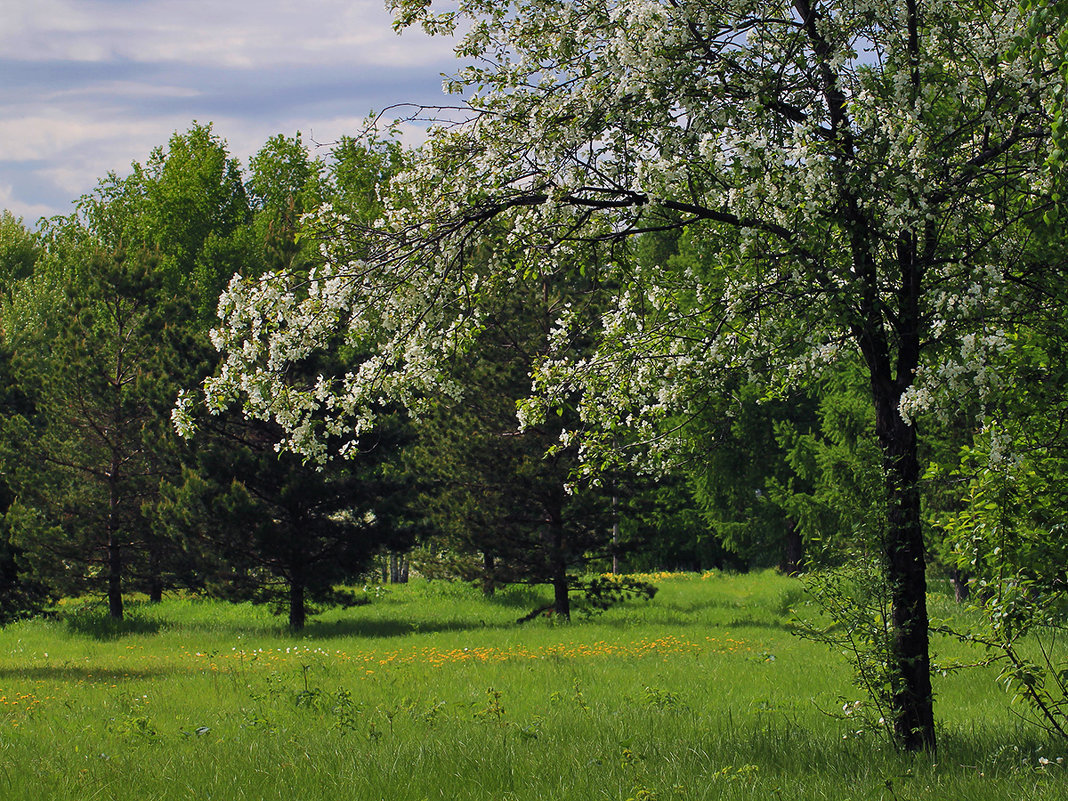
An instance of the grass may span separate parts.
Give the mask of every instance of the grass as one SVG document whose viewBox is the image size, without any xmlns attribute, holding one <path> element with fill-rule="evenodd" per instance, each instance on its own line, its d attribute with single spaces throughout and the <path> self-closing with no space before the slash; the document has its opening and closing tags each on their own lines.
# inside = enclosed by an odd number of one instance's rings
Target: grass
<svg viewBox="0 0 1068 801">
<path fill-rule="evenodd" d="M 1065 747 L 1019 721 L 989 671 L 977 670 L 936 680 L 940 749 L 937 757 L 896 755 L 860 718 L 829 714 L 860 698 L 842 656 L 790 635 L 791 610 L 805 601 L 795 581 L 771 574 L 661 578 L 657 598 L 563 626 L 543 619 L 518 627 L 514 620 L 538 601 L 527 587 L 507 590 L 488 600 L 466 585 L 418 582 L 386 589 L 368 605 L 323 614 L 296 636 L 263 609 L 176 598 L 155 606 L 133 603 L 128 623 L 108 625 L 102 610 L 73 607 L 58 620 L 21 622 L 0 631 L 0 799 L 17 799 L 601 799 L 645 801 L 676 799 L 1060 799 L 1066 797 Z M 934 648 L 943 658 L 968 658 L 958 643 L 938 640 Z M 936 596 L 931 603 L 943 617 L 954 613 L 951 600 Z"/>
</svg>

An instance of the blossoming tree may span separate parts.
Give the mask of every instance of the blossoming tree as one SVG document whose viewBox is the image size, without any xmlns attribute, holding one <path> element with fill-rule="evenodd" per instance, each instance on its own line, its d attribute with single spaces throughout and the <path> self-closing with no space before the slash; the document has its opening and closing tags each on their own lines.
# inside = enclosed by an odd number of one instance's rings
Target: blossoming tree
<svg viewBox="0 0 1068 801">
<path fill-rule="evenodd" d="M 561 436 L 594 470 L 611 453 L 649 460 L 686 446 L 685 421 L 733 370 L 773 385 L 800 382 L 848 349 L 863 359 L 885 474 L 883 559 L 892 602 L 892 728 L 901 747 L 934 748 L 916 418 L 939 399 L 963 387 L 980 392 L 997 380 L 984 355 L 1010 346 L 1002 327 L 1022 308 L 1018 280 L 1030 269 L 1024 225 L 1051 202 L 1049 99 L 1060 77 L 1041 48 L 1055 44 L 1012 4 L 949 0 L 465 0 L 438 14 L 429 0 L 392 0 L 398 26 L 462 34 L 457 50 L 473 64 L 446 83 L 462 100 L 465 117 L 436 127 L 408 170 L 394 179 L 371 253 L 353 254 L 345 218 L 323 214 L 325 267 L 305 281 L 278 272 L 254 282 L 235 279 L 220 301 L 221 325 L 214 335 L 224 366 L 204 387 L 209 409 L 241 401 L 250 415 L 275 418 L 287 432 L 285 446 L 313 458 L 328 458 L 327 441 L 355 442 L 386 398 L 400 399 L 417 412 L 428 397 L 459 396 L 459 388 L 442 380 L 441 362 L 473 340 L 480 327 L 479 300 L 545 270 L 593 264 L 612 295 L 594 327 L 595 347 L 574 359 L 571 339 L 590 334 L 588 307 L 561 314 L 521 417 L 574 403 L 582 424 Z M 629 241 L 674 228 L 699 243 L 705 258 L 685 270 L 643 266 L 626 256 Z M 344 347 L 348 341 L 371 347 L 374 355 L 303 385 L 287 380 L 288 368 L 321 348 Z M 488 238 L 497 244 L 476 270 L 468 256 Z M 189 424 L 187 397 L 175 412 L 178 426 Z"/>
</svg>

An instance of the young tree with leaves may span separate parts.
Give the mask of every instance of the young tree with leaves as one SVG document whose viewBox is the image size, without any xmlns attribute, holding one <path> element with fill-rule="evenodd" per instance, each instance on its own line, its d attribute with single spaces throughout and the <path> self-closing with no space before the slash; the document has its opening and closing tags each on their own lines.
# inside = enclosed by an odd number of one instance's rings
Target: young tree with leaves
<svg viewBox="0 0 1068 801">
<path fill-rule="evenodd" d="M 128 176 L 110 173 L 95 190 L 79 199 L 77 214 L 62 223 L 69 228 L 75 222 L 105 246 L 144 250 L 155 254 L 169 291 L 188 297 L 204 321 L 213 319 L 217 298 L 232 275 L 257 264 L 251 228 L 252 213 L 239 162 L 229 154 L 227 143 L 214 133 L 211 125 L 194 123 L 187 132 L 174 132 L 166 146 L 155 147 L 144 164 L 135 161 Z"/>
<path fill-rule="evenodd" d="M 21 219 L 17 218 L 5 209 L 0 214 L 0 277 L 7 302 L 11 301 L 14 288 L 17 282 L 29 276 L 40 253 L 40 247 L 34 234 L 25 227 Z"/>
</svg>

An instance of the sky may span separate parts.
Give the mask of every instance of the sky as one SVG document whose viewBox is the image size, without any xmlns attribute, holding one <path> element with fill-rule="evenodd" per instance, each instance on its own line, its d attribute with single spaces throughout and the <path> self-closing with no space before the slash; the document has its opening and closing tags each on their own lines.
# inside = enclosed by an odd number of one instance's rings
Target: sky
<svg viewBox="0 0 1068 801">
<path fill-rule="evenodd" d="M 73 200 L 88 192 L 111 170 L 124 175 L 133 161 L 145 162 L 151 150 L 194 122 L 210 123 L 244 165 L 271 135 L 303 133 L 304 142 L 330 143 L 344 134 L 358 133 L 368 113 L 399 103 L 442 103 L 441 74 L 456 70 L 449 39 L 429 38 L 416 29 L 396 35 L 383 0 L 0 0 L 0 205 L 32 227 L 39 217 L 71 213 Z"/>
</svg>

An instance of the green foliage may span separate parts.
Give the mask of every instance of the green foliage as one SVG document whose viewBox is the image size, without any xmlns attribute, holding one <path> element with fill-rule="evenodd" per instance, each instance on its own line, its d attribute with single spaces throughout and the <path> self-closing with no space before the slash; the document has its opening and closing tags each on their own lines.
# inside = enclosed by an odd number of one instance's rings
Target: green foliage
<svg viewBox="0 0 1068 801">
<path fill-rule="evenodd" d="M 894 668 L 893 632 L 890 622 L 891 609 L 890 594 L 885 582 L 885 572 L 879 564 L 869 559 L 856 558 L 845 565 L 812 573 L 803 579 L 806 592 L 815 603 L 815 607 L 799 607 L 803 613 L 797 619 L 797 633 L 803 638 L 822 643 L 845 655 L 853 667 L 855 686 L 864 694 L 865 700 L 847 704 L 842 707 L 842 717 L 850 719 L 850 725 L 882 734 L 892 741 L 893 734 L 888 723 L 895 693 L 899 691 L 899 679 Z"/>
<path fill-rule="evenodd" d="M 811 486 L 812 476 L 803 472 L 787 459 L 787 450 L 795 446 L 789 434 L 797 438 L 811 427 L 813 399 L 800 393 L 786 400 L 768 399 L 761 385 L 749 383 L 739 386 L 727 402 L 710 405 L 703 422 L 707 432 L 702 439 L 702 462 L 690 468 L 695 496 L 712 531 L 725 547 L 741 556 L 745 563 L 763 567 L 791 563 L 787 570 L 798 571 L 801 559 L 787 554 L 789 539 L 799 526 L 809 540 L 818 541 L 819 532 L 801 523 L 799 514 L 789 502 L 789 494 Z"/>
<path fill-rule="evenodd" d="M 284 269 L 301 274 L 319 259 L 315 241 L 303 236 L 302 216 L 320 207 L 327 188 L 324 178 L 324 164 L 311 158 L 298 132 L 292 139 L 281 135 L 272 136 L 250 161 L 247 188 L 254 211 L 256 238 L 262 249 L 260 261 L 255 267 L 256 272 L 274 269 Z"/>
<path fill-rule="evenodd" d="M 25 414 L 33 413 L 29 400 L 16 383 L 11 367 L 11 354 L 7 351 L 6 343 L 0 342 L 0 452 L 5 458 L 0 461 L 0 625 L 39 613 L 53 598 L 51 590 L 31 568 L 25 549 L 15 542 L 15 534 L 19 527 L 19 516 L 25 511 L 17 504 L 13 488 L 10 483 L 11 466 L 3 463 L 12 457 L 5 445 L 13 435 L 12 428 L 19 428 Z"/>
<path fill-rule="evenodd" d="M 153 540 L 141 511 L 143 504 L 150 503 L 161 475 L 172 467 L 174 438 L 167 424 L 167 412 L 180 382 L 188 375 L 181 305 L 167 298 L 156 260 L 144 252 L 85 252 L 77 273 L 61 286 L 62 303 L 47 329 L 21 334 L 13 359 L 17 382 L 28 399 L 28 408 L 4 422 L 4 468 L 21 511 L 13 519 L 18 543 L 25 548 L 37 574 L 70 593 L 108 581 L 114 616 L 122 616 L 119 585 L 133 575 L 144 575 L 162 544 Z M 28 286 L 50 283 L 48 274 L 29 279 Z"/>
<path fill-rule="evenodd" d="M 405 164 L 406 156 L 399 143 L 394 140 L 359 140 L 349 137 L 344 137 L 330 149 L 331 161 L 328 168 L 331 203 L 357 225 L 370 226 L 376 221 L 381 219 L 384 209 L 382 198 L 392 178 L 400 173 Z"/>
<path fill-rule="evenodd" d="M 686 472 L 697 474 L 696 466 L 692 471 L 681 471 L 659 477 L 654 481 L 637 480 L 633 477 L 620 483 L 625 490 L 614 515 L 620 529 L 619 563 L 624 571 L 739 569 L 746 568 L 751 560 L 738 556 L 741 551 L 745 557 L 753 555 L 725 532 L 722 520 L 712 515 L 699 478 L 689 478 Z M 714 446 L 707 454 L 709 461 L 714 462 L 720 449 Z M 702 466 L 702 476 L 711 475 L 713 471 Z M 760 563 L 762 559 L 754 558 L 752 563 Z"/>
<path fill-rule="evenodd" d="M 612 542 L 614 497 L 621 517 L 637 492 L 627 477 L 600 488 L 568 486 L 577 462 L 572 451 L 558 446 L 563 415 L 520 429 L 515 403 L 529 385 L 532 365 L 547 352 L 550 321 L 563 305 L 580 296 L 582 280 L 560 273 L 512 285 L 498 297 L 469 353 L 456 359 L 453 371 L 465 394 L 460 402 L 438 401 L 419 423 L 419 439 L 407 458 L 410 472 L 421 484 L 424 513 L 448 553 L 432 569 L 481 583 L 486 593 L 511 583 L 551 583 L 556 589 L 555 615 L 564 620 L 570 616 L 569 592 L 583 589 L 579 577 L 592 563 L 602 564 L 626 551 L 626 543 Z M 473 269 L 479 269 L 482 260 L 475 258 Z"/>
<path fill-rule="evenodd" d="M 1026 716 L 1042 727 L 1068 737 L 1068 662 L 1056 645 L 1068 626 L 1068 542 L 1064 511 L 1068 503 L 1068 464 L 1064 423 L 1068 412 L 1063 391 L 1068 381 L 1063 275 L 1052 269 L 1029 291 L 1037 311 L 1025 324 L 1011 327 L 996 366 L 1000 376 L 999 392 L 987 401 L 982 415 L 963 436 L 943 432 L 942 447 L 925 476 L 936 502 L 929 507 L 928 516 L 942 561 L 949 566 L 978 616 L 969 626 L 952 630 L 959 636 L 984 644 L 990 660 L 1000 665 L 1005 688 L 1029 707 Z M 1036 259 L 1048 254 L 1055 241 L 1063 242 L 1064 230 L 1037 248 Z"/>
<path fill-rule="evenodd" d="M 253 218 L 239 163 L 228 153 L 226 142 L 215 134 L 210 124 L 194 123 L 187 132 L 173 134 L 166 146 L 153 149 L 144 165 L 133 162 L 129 176 L 121 177 L 111 172 L 94 190 L 78 200 L 76 217 L 54 222 L 52 227 L 84 229 L 100 247 L 148 250 L 155 255 L 168 292 L 185 296 L 204 321 L 214 317 L 216 298 L 234 273 L 257 266 L 248 229 Z"/>
<path fill-rule="evenodd" d="M 603 611 L 617 604 L 634 599 L 652 600 L 658 588 L 649 582 L 624 574 L 606 574 L 599 576 L 588 577 L 577 583 L 576 589 L 580 590 L 591 608 L 598 611 Z"/>
<path fill-rule="evenodd" d="M 1068 499 L 1068 464 L 1058 452 L 1018 451 L 1009 456 L 992 453 L 992 447 L 1016 449 L 1006 441 L 1004 429 L 991 428 L 980 437 L 975 447 L 963 449 L 959 466 L 946 476 L 932 469 L 932 478 L 955 481 L 963 487 L 960 510 L 942 514 L 935 521 L 943 537 L 942 548 L 958 569 L 973 578 L 973 602 L 983 613 L 983 625 L 954 632 L 962 638 L 984 644 L 1002 668 L 1001 680 L 1009 691 L 1029 705 L 1033 722 L 1068 739 L 1068 661 L 1056 645 L 1068 630 L 1068 531 L 1062 518 Z M 1025 646 L 1030 639 L 1037 647 Z"/>
<path fill-rule="evenodd" d="M 32 274 L 36 262 L 40 253 L 40 247 L 36 237 L 24 227 L 22 220 L 17 218 L 5 209 L 0 214 L 0 283 L 3 287 L 8 301 L 10 302 L 15 285 Z"/>
<path fill-rule="evenodd" d="M 392 457 L 400 431 L 383 428 L 366 438 L 367 458 L 317 468 L 288 453 L 278 454 L 273 447 L 275 433 L 269 424 L 243 420 L 230 413 L 208 421 L 195 443 L 197 457 L 184 469 L 181 480 L 163 485 L 164 500 L 155 511 L 156 525 L 184 543 L 186 553 L 197 569 L 199 585 L 214 595 L 269 604 L 276 613 L 286 613 L 293 629 L 304 627 L 306 613 L 316 613 L 316 604 L 349 606 L 357 599 L 335 587 L 364 575 L 377 551 L 387 545 L 399 550 L 409 545 L 412 535 L 398 507 L 404 489 L 386 476 L 385 461 Z"/>
<path fill-rule="evenodd" d="M 780 418 L 774 422 L 777 442 L 791 473 L 785 480 L 774 477 L 768 483 L 768 496 L 799 528 L 809 546 L 813 564 L 837 562 L 859 552 L 878 553 L 885 538 L 885 520 L 875 512 L 885 495 L 882 457 L 874 436 L 874 416 L 870 400 L 857 392 L 849 377 L 858 378 L 852 370 L 843 369 L 833 378 L 822 383 L 816 391 L 815 425 L 801 426 L 793 420 Z"/>
</svg>

